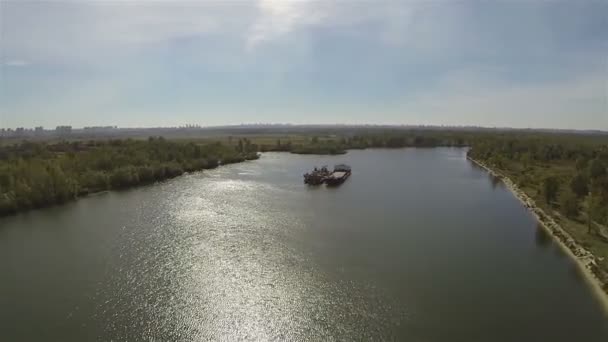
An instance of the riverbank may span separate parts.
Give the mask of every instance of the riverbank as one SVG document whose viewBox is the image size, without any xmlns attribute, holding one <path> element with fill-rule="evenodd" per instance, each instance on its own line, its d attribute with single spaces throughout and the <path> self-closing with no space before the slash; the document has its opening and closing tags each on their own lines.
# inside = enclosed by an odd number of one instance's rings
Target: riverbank
<svg viewBox="0 0 608 342">
<path fill-rule="evenodd" d="M 76 142 L 66 142 L 51 144 L 23 142 L 19 145 L 4 147 L 0 152 L 4 157 L 0 162 L 0 216 L 62 204 L 84 196 L 109 190 L 120 190 L 149 184 L 177 177 L 184 173 L 216 168 L 221 165 L 236 163 L 259 158 L 256 147 L 247 141 L 236 146 L 229 146 L 218 143 L 200 143 L 173 141 L 152 137 L 147 140 L 123 140 Z"/>
<path fill-rule="evenodd" d="M 543 228 L 569 257 L 575 262 L 583 277 L 590 286 L 592 291 L 599 301 L 606 314 L 608 315 L 608 285 L 604 271 L 598 266 L 597 257 L 583 247 L 559 224 L 549 215 L 546 214 L 543 209 L 536 205 L 535 201 L 522 190 L 508 177 L 502 173 L 493 169 L 482 162 L 467 156 L 467 159 L 484 169 L 491 175 L 500 179 L 511 192 L 521 201 L 523 205 L 529 209 Z"/>
<path fill-rule="evenodd" d="M 247 158 L 240 160 L 234 160 L 229 162 L 219 163 L 212 167 L 194 169 L 173 174 L 166 174 L 164 178 L 146 182 L 141 182 L 122 187 L 112 188 L 102 190 L 88 191 L 83 191 L 74 195 L 75 196 L 56 203 L 51 203 L 38 207 L 30 208 L 23 210 L 16 210 L 5 212 L 0 211 L 0 218 L 8 216 L 15 215 L 28 211 L 63 205 L 83 198 L 103 195 L 113 191 L 122 191 L 167 181 L 190 173 L 214 169 L 219 167 L 259 159 L 259 154 L 254 158 Z"/>
</svg>

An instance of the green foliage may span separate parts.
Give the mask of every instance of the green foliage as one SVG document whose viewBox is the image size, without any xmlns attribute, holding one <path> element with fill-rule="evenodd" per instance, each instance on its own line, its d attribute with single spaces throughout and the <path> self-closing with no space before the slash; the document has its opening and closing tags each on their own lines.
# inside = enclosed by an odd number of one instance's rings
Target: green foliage
<svg viewBox="0 0 608 342">
<path fill-rule="evenodd" d="M 589 234 L 597 232 L 596 223 L 603 224 L 608 224 L 608 206 L 604 200 L 600 197 L 592 193 L 587 200 L 587 233 Z"/>
<path fill-rule="evenodd" d="M 576 163 L 575 164 L 576 168 L 578 171 L 582 171 L 586 170 L 588 165 L 588 161 L 587 159 L 583 157 L 580 157 L 576 159 Z"/>
<path fill-rule="evenodd" d="M 566 191 L 561 192 L 559 200 L 560 208 L 565 215 L 570 218 L 576 218 L 579 213 L 579 201 L 577 197 L 573 192 L 569 190 L 564 190 Z"/>
<path fill-rule="evenodd" d="M 556 199 L 559 189 L 559 182 L 557 178 L 553 176 L 547 176 L 549 177 L 545 177 L 542 183 L 542 189 L 545 201 L 548 203 L 550 203 Z"/>
<path fill-rule="evenodd" d="M 607 205 L 608 207 L 608 176 L 604 175 L 604 176 L 599 177 L 592 180 L 590 184 L 590 189 L 591 193 L 597 196 L 603 200 Z"/>
<path fill-rule="evenodd" d="M 154 172 L 154 168 L 150 166 L 139 166 L 137 169 L 137 173 L 139 181 L 142 184 L 146 184 L 151 183 L 155 181 Z"/>
<path fill-rule="evenodd" d="M 346 150 L 340 146 L 336 144 L 330 143 L 324 143 L 322 144 L 313 145 L 297 146 L 291 150 L 292 153 L 301 154 L 311 154 L 332 155 L 345 154 Z"/>
<path fill-rule="evenodd" d="M 116 169 L 111 173 L 110 178 L 110 183 L 112 187 L 117 189 L 130 187 L 139 183 L 139 178 L 136 167 L 131 166 L 127 166 Z"/>
<path fill-rule="evenodd" d="M 0 215 L 61 203 L 73 199 L 79 195 L 112 189 L 120 189 L 167 179 L 189 172 L 216 167 L 222 163 L 230 163 L 257 158 L 256 146 L 246 139 L 242 141 L 243 151 L 238 151 L 231 147 L 216 143 L 203 145 L 190 142 L 167 141 L 163 138 L 151 137 L 146 141 L 121 140 L 78 142 L 62 142 L 51 144 L 26 142 L 0 148 L 0 196 Z"/>
<path fill-rule="evenodd" d="M 88 193 L 101 191 L 109 189 L 109 176 L 104 171 L 98 171 L 88 170 L 79 177 L 78 182 L 80 185 L 82 193 Z"/>
<path fill-rule="evenodd" d="M 608 220 L 608 208 L 602 198 L 596 195 L 592 195 L 588 197 L 587 204 L 587 214 L 590 221 L 595 221 L 602 224 L 606 224 Z"/>
<path fill-rule="evenodd" d="M 597 159 L 592 160 L 590 164 L 589 165 L 589 175 L 592 180 L 600 178 L 606 176 L 606 166 L 603 160 Z"/>
<path fill-rule="evenodd" d="M 587 178 L 582 174 L 578 173 L 570 180 L 570 188 L 575 195 L 580 198 L 585 196 L 587 195 L 589 191 Z"/>
</svg>

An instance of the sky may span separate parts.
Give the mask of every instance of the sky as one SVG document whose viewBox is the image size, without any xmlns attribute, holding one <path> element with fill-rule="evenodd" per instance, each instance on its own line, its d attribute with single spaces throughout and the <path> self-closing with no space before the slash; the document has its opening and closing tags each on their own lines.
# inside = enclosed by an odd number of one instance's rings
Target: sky
<svg viewBox="0 0 608 342">
<path fill-rule="evenodd" d="M 115 125 L 122 127 L 151 127 L 196 124 L 205 126 L 248 123 L 458 125 L 498 127 L 586 129 L 608 130 L 608 1 L 521 1 L 424 1 L 342 0 L 292 1 L 288 0 L 228 1 L 213 0 L 199 1 L 36 1 L 0 0 L 0 127 L 72 126 Z"/>
</svg>

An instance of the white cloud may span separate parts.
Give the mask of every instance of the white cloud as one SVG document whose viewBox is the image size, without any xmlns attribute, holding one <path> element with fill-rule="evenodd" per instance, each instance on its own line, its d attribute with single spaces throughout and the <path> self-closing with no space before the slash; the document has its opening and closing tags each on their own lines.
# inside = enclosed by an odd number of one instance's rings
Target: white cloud
<svg viewBox="0 0 608 342">
<path fill-rule="evenodd" d="M 2 64 L 8 67 L 24 67 L 29 65 L 29 62 L 22 60 L 14 59 L 16 60 L 8 60 Z"/>
<path fill-rule="evenodd" d="M 102 64 L 114 57 L 118 58 L 136 53 L 150 46 L 157 47 L 176 39 L 201 37 L 219 34 L 226 39 L 246 29 L 253 7 L 246 4 L 225 3 L 210 1 L 172 3 L 160 1 L 144 1 L 116 2 L 92 1 L 88 2 L 12 2 L 2 3 L 0 15 L 1 48 L 5 57 L 14 58 L 18 56 L 26 58 L 32 62 L 55 63 L 76 63 Z"/>
<path fill-rule="evenodd" d="M 341 33 L 355 35 L 359 33 L 347 30 L 365 22 L 378 24 L 370 31 L 363 34 L 375 34 L 387 44 L 415 43 L 417 32 L 408 29 L 417 8 L 422 7 L 420 3 L 405 1 L 388 1 L 362 2 L 350 1 L 258 0 L 248 2 L 182 1 L 68 2 L 13 2 L 3 3 L 0 17 L 1 47 L 13 57 L 19 56 L 34 62 L 59 62 L 106 63 L 110 59 L 135 53 L 150 46 L 158 46 L 179 38 L 213 37 L 240 42 L 244 50 L 252 50 L 272 41 L 284 39 L 291 45 L 305 45 L 310 42 L 305 38 L 291 36 L 297 32 L 317 27 L 347 28 Z"/>
<path fill-rule="evenodd" d="M 320 23 L 327 14 L 323 12 L 323 6 L 316 6 L 319 2 L 311 2 L 291 0 L 259 0 L 257 5 L 259 12 L 256 20 L 251 27 L 247 41 L 247 47 L 250 49 L 261 43 L 283 36 L 298 28 Z"/>
<path fill-rule="evenodd" d="M 379 38 L 385 42 L 391 44 L 401 43 L 405 41 L 404 36 L 409 34 L 407 29 L 410 24 L 412 13 L 422 4 L 412 1 L 383 1 L 365 2 L 337 0 L 331 1 L 283 0 L 258 0 L 257 4 L 258 12 L 255 20 L 247 33 L 247 48 L 252 49 L 264 43 L 279 39 L 299 30 L 316 27 L 339 27 L 343 28 L 352 27 L 365 22 L 373 22 L 380 23 Z"/>
</svg>

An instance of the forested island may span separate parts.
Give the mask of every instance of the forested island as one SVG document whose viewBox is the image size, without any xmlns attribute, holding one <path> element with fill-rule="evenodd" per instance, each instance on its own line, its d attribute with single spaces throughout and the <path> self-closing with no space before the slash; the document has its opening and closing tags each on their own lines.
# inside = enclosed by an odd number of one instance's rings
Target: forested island
<svg viewBox="0 0 608 342">
<path fill-rule="evenodd" d="M 252 145 L 247 139 L 239 141 L 238 145 L 230 146 L 219 143 L 198 144 L 193 142 L 170 141 L 160 137 L 151 137 L 147 140 L 69 141 L 53 143 L 36 143 L 25 141 L 19 144 L 7 145 L 0 147 L 0 215 L 4 215 L 35 208 L 58 204 L 92 193 L 113 189 L 121 189 L 160 181 L 178 176 L 188 172 L 214 168 L 220 165 L 234 163 L 258 158 L 257 147 Z"/>
</svg>

